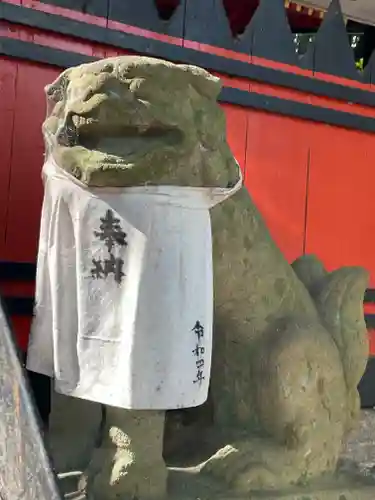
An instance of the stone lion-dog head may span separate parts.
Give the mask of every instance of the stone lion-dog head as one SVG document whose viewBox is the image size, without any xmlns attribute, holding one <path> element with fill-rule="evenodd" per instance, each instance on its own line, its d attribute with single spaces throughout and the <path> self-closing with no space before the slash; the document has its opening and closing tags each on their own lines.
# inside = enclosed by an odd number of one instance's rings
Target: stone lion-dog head
<svg viewBox="0 0 375 500">
<path fill-rule="evenodd" d="M 225 115 L 216 101 L 221 88 L 220 79 L 199 68 L 187 65 L 179 65 L 157 59 L 135 56 L 122 56 L 86 64 L 66 70 L 46 89 L 47 99 L 47 117 L 43 126 L 47 155 L 52 154 L 58 165 L 89 186 L 125 186 L 151 184 L 159 184 L 199 186 L 226 186 L 234 183 L 238 174 L 237 166 L 226 141 Z"/>
</svg>

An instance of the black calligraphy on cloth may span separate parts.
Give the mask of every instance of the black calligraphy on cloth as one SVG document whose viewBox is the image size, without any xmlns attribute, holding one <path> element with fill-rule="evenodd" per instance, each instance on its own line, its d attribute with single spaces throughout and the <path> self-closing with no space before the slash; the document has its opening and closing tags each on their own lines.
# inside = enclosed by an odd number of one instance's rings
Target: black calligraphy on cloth
<svg viewBox="0 0 375 500">
<path fill-rule="evenodd" d="M 194 350 L 192 351 L 194 356 L 196 357 L 196 377 L 192 383 L 201 385 L 205 378 L 204 374 L 204 370 L 205 360 L 204 362 L 205 347 L 201 345 L 204 338 L 204 328 L 198 320 L 196 322 L 192 330 L 196 337 L 196 345 Z"/>
<path fill-rule="evenodd" d="M 99 227 L 100 231 L 94 231 L 94 236 L 104 243 L 108 253 L 108 257 L 104 259 L 92 259 L 91 277 L 95 279 L 106 279 L 109 275 L 113 275 L 115 281 L 120 285 L 125 275 L 123 271 L 124 261 L 123 259 L 114 255 L 115 248 L 128 246 L 127 235 L 120 226 L 120 219 L 116 218 L 112 210 L 108 209 L 104 217 L 100 218 L 101 223 Z"/>
</svg>

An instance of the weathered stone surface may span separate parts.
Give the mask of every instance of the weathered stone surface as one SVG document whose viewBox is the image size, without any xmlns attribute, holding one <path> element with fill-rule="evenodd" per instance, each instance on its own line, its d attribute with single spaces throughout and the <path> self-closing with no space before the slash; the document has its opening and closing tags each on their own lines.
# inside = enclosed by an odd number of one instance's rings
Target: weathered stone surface
<svg viewBox="0 0 375 500">
<path fill-rule="evenodd" d="M 97 404 L 79 399 L 72 398 L 55 393 L 53 393 L 52 404 L 52 410 L 50 418 L 48 445 L 55 468 L 59 471 L 63 472 L 75 470 L 79 471 L 86 467 L 90 460 L 92 452 L 100 437 L 99 433 L 102 420 L 102 413 L 101 406 Z"/>
<path fill-rule="evenodd" d="M 243 188 L 237 195 L 212 210 L 214 272 L 215 278 L 215 313 L 214 350 L 210 401 L 200 409 L 167 413 L 164 455 L 169 465 L 183 467 L 183 473 L 198 476 L 200 485 L 207 484 L 241 498 L 256 490 L 279 492 L 293 485 L 305 485 L 335 471 L 344 440 L 355 423 L 359 409 L 357 385 L 365 367 L 368 348 L 362 306 L 363 296 L 367 283 L 367 273 L 359 268 L 344 268 L 329 274 L 315 257 L 303 257 L 290 266 L 277 248 L 248 192 Z M 202 70 L 145 58 L 120 57 L 67 70 L 48 90 L 50 113 L 44 126 L 47 148 L 65 169 L 90 186 L 132 186 L 150 183 L 198 186 L 227 186 L 237 181 L 238 171 L 225 138 L 225 119 L 216 101 L 220 86 L 219 81 Z M 113 498 L 119 492 L 149 498 L 162 492 L 165 482 L 161 454 L 162 417 L 148 424 L 148 414 L 112 413 L 108 417 L 104 439 L 98 454 L 101 471 L 88 477 L 98 498 Z M 154 464 L 158 475 L 152 473 L 154 484 L 150 490 L 142 491 L 144 472 Z M 115 427 L 126 441 L 117 442 L 112 434 Z M 205 498 L 203 491 L 187 491 L 190 496 Z M 321 493 L 319 499 L 332 498 Z M 153 450 L 151 462 L 147 450 Z M 134 433 L 134 440 L 124 438 Z M 138 455 L 133 462 L 134 449 Z"/>
<path fill-rule="evenodd" d="M 361 269 L 349 268 L 330 274 L 324 272 L 313 294 L 287 263 L 271 239 L 255 207 L 246 192 L 242 191 L 224 204 L 215 208 L 212 214 L 214 242 L 215 302 L 215 345 L 212 375 L 212 393 L 214 412 L 212 439 L 220 449 L 206 460 L 201 471 L 224 481 L 238 494 L 265 488 L 277 490 L 335 471 L 342 444 L 355 419 L 358 406 L 357 386 L 367 358 L 367 338 L 362 309 L 363 294 L 367 284 L 367 273 Z M 330 287 L 334 280 L 341 284 L 342 294 L 339 285 Z M 174 463 L 175 457 L 170 457 L 169 463 Z M 325 302 L 318 299 L 325 294 Z"/>
</svg>

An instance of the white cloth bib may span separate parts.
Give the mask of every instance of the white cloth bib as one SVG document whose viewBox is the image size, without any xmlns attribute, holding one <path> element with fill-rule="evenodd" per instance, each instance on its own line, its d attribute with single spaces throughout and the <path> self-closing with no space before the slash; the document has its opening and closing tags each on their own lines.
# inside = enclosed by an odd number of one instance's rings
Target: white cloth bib
<svg viewBox="0 0 375 500">
<path fill-rule="evenodd" d="M 234 188 L 192 188 L 169 186 L 89 189 L 48 160 L 43 168 L 45 188 L 38 257 L 35 312 L 28 352 L 28 369 L 54 378 L 57 392 L 114 406 L 130 409 L 174 409 L 201 405 L 207 399 L 211 367 L 213 307 L 212 247 L 209 209 L 235 193 L 242 184 L 242 178 Z"/>
</svg>

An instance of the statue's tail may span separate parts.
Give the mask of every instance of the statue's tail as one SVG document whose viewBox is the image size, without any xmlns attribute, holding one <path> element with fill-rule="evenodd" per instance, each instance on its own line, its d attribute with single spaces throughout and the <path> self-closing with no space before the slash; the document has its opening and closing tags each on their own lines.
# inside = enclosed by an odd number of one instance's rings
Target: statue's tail
<svg viewBox="0 0 375 500">
<path fill-rule="evenodd" d="M 326 272 L 320 262 L 314 256 L 304 256 L 293 264 L 294 269 L 301 280 L 305 283 L 313 298 L 322 321 L 326 328 L 332 336 L 340 353 L 344 369 L 346 385 L 348 389 L 350 414 L 349 421 L 354 419 L 359 410 L 359 400 L 357 387 L 364 373 L 368 359 L 369 347 L 367 331 L 364 316 L 363 301 L 368 282 L 368 272 L 360 267 L 344 267 L 330 273 Z"/>
</svg>

